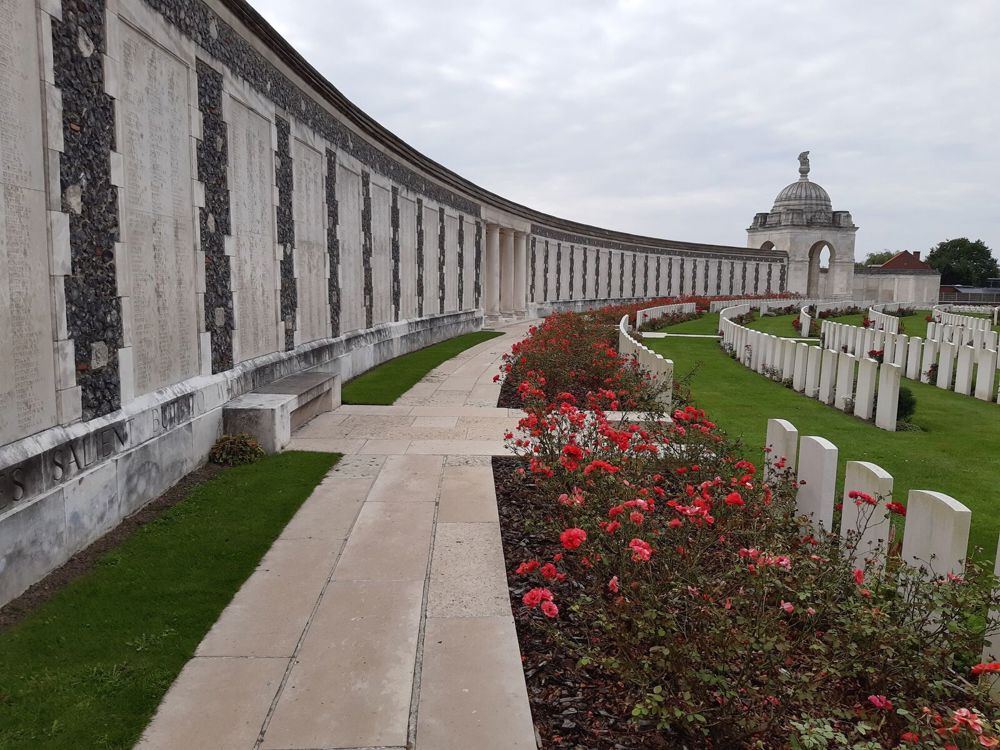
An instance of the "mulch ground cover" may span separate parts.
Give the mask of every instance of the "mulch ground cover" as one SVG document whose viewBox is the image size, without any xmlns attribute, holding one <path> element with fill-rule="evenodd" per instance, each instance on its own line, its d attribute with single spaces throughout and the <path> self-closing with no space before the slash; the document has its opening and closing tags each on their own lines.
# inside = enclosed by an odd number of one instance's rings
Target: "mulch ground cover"
<svg viewBox="0 0 1000 750">
<path fill-rule="evenodd" d="M 651 750 L 672 747 L 650 727 L 644 727 L 629 720 L 632 708 L 641 697 L 620 681 L 590 666 L 581 668 L 550 630 L 539 622 L 538 611 L 525 608 L 520 599 L 530 586 L 527 581 L 514 573 L 515 566 L 522 560 L 548 558 L 558 542 L 539 532 L 539 522 L 545 503 L 529 477 L 521 477 L 514 473 L 522 463 L 520 459 L 511 457 L 493 457 L 493 467 L 509 589 L 533 718 L 543 747 L 571 748 L 575 750 Z M 587 640 L 591 632 L 584 619 L 565 610 L 560 614 L 559 637 L 571 640 Z"/>
</svg>

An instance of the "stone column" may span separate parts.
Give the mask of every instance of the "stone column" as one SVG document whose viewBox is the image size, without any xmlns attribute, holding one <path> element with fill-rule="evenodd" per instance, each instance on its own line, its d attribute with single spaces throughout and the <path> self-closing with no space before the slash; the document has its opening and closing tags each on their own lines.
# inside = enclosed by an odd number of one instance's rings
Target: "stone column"
<svg viewBox="0 0 1000 750">
<path fill-rule="evenodd" d="M 498 315 L 500 310 L 500 229 L 498 225 L 491 223 L 486 223 L 486 239 L 482 286 L 483 290 L 483 307 L 486 315 Z"/>
<path fill-rule="evenodd" d="M 500 235 L 500 312 L 505 313 L 514 313 L 514 231 L 506 228 L 500 228 Z"/>
<path fill-rule="evenodd" d="M 522 232 L 514 232 L 513 247 L 513 307 L 516 312 L 525 312 L 527 307 L 526 286 L 527 262 L 527 253 L 526 234 Z"/>
</svg>

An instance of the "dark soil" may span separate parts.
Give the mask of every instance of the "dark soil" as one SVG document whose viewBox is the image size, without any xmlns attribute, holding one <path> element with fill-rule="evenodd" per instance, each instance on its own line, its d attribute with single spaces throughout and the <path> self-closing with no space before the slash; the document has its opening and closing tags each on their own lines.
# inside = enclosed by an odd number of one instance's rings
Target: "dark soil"
<svg viewBox="0 0 1000 750">
<path fill-rule="evenodd" d="M 615 678 L 592 667 L 578 667 L 576 659 L 554 637 L 551 629 L 537 610 L 527 610 L 520 600 L 530 586 L 513 572 L 519 563 L 528 559 L 549 557 L 559 542 L 539 533 L 537 521 L 543 501 L 529 478 L 518 477 L 514 472 L 523 463 L 516 457 L 493 457 L 493 467 L 509 589 L 534 723 L 543 748 L 571 748 L 575 750 L 652 750 L 671 746 L 653 730 L 638 726 L 630 721 L 631 709 L 641 697 Z M 559 615 L 559 634 L 567 640 L 587 640 L 590 636 L 588 625 L 565 611 Z"/>
<path fill-rule="evenodd" d="M 508 408 L 521 409 L 523 405 L 517 390 L 517 385 L 520 381 L 517 377 L 516 371 L 512 371 L 503 379 L 498 399 L 497 406 L 501 408 Z"/>
<path fill-rule="evenodd" d="M 219 465 L 210 463 L 187 475 L 166 492 L 123 520 L 111 531 L 72 557 L 68 561 L 0 609 L 0 632 L 6 631 L 21 621 L 45 603 L 72 581 L 88 573 L 102 556 L 118 547 L 143 526 L 155 520 L 167 510 L 185 499 L 195 487 L 213 478 L 226 468 Z"/>
</svg>

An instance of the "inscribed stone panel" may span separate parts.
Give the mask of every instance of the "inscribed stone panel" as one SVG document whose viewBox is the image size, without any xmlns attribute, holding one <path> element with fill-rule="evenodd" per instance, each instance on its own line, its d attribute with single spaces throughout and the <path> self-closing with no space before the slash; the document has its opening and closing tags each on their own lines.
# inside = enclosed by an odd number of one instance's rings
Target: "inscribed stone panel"
<svg viewBox="0 0 1000 750">
<path fill-rule="evenodd" d="M 235 298 L 236 338 L 239 362 L 278 350 L 277 268 L 274 227 L 274 155 L 270 121 L 234 98 L 229 111 L 230 155 L 232 167 L 231 202 L 234 250 L 232 283 Z"/>
<path fill-rule="evenodd" d="M 438 262 L 439 253 L 438 246 L 439 222 L 438 211 L 425 203 L 423 211 L 423 226 L 424 282 L 425 286 L 424 303 L 424 316 L 438 314 L 438 289 L 439 285 Z"/>
<path fill-rule="evenodd" d="M 293 203 L 295 234 L 295 262 L 297 269 L 298 305 L 300 344 L 330 336 L 330 320 L 328 298 L 328 259 L 326 241 L 326 202 L 324 186 L 324 155 L 299 139 L 294 139 L 292 145 L 293 177 Z"/>
<path fill-rule="evenodd" d="M 364 288 L 361 242 L 361 179 L 359 174 L 349 169 L 338 161 L 337 171 L 338 227 L 341 257 L 341 310 L 342 332 L 346 333 L 358 330 L 365 327 Z"/>
<path fill-rule="evenodd" d="M 411 319 L 416 317 L 417 307 L 416 229 L 416 202 L 400 194 L 399 201 L 400 226 L 399 231 L 400 257 L 400 319 Z"/>
<path fill-rule="evenodd" d="M 445 220 L 445 267 L 446 287 L 445 312 L 451 312 L 459 309 L 459 303 L 457 298 L 458 263 L 458 217 L 446 211 Z"/>
<path fill-rule="evenodd" d="M 0 291 L 0 446 L 55 425 L 55 386 L 43 167 L 41 103 L 35 4 L 32 0 L 0 0 L 0 115 Z"/>
<path fill-rule="evenodd" d="M 190 98 L 188 66 L 142 33 L 123 22 L 121 37 L 122 74 L 117 114 L 121 121 L 122 142 L 117 146 L 124 158 L 124 234 L 128 252 L 128 271 L 131 300 L 134 383 L 137 396 L 198 374 L 198 355 L 195 279 L 196 256 L 193 233 L 193 205 L 189 113 Z"/>
<path fill-rule="evenodd" d="M 373 240 L 372 261 L 373 321 L 375 325 L 391 321 L 393 316 L 392 297 L 391 216 L 391 191 L 373 180 L 371 184 L 372 212 L 372 236 Z"/>
</svg>

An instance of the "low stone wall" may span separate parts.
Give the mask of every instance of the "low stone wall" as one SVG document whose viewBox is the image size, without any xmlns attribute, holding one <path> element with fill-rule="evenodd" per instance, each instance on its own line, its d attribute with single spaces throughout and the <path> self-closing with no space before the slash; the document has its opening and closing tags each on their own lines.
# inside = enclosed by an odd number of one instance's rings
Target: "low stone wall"
<svg viewBox="0 0 1000 750">
<path fill-rule="evenodd" d="M 482 312 L 458 312 L 407 322 L 385 324 L 363 332 L 316 342 L 291 352 L 273 353 L 244 362 L 223 373 L 193 378 L 136 399 L 119 412 L 89 421 L 51 429 L 0 448 L 0 606 L 14 597 L 206 461 L 211 446 L 221 434 L 223 408 L 229 400 L 285 376 L 306 371 L 329 372 L 347 380 L 386 360 L 452 337 L 482 328 Z"/>
</svg>

